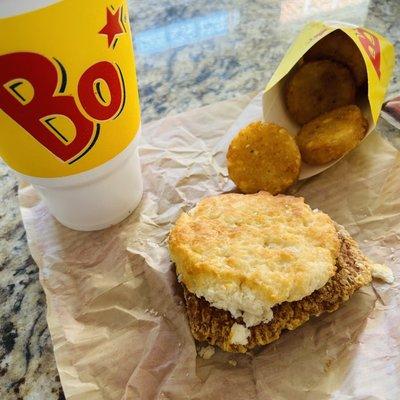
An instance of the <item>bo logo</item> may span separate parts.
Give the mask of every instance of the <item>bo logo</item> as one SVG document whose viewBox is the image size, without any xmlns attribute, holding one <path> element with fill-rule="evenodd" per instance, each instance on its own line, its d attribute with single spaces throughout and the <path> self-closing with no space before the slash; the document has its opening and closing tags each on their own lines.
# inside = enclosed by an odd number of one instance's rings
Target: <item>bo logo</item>
<svg viewBox="0 0 400 400">
<path fill-rule="evenodd" d="M 369 58 L 370 59 L 379 79 L 380 79 L 381 75 L 380 65 L 381 61 L 381 52 L 379 39 L 376 36 L 361 28 L 357 28 L 356 33 Z"/>
<path fill-rule="evenodd" d="M 106 61 L 98 62 L 88 68 L 79 79 L 77 90 L 82 112 L 73 96 L 64 94 L 66 86 L 66 73 L 64 67 L 56 60 L 61 72 L 61 80 L 55 65 L 47 58 L 39 54 L 26 52 L 20 52 L 0 56 L 0 108 L 57 157 L 63 161 L 71 164 L 85 155 L 93 146 L 99 134 L 99 122 L 117 118 L 123 109 L 125 101 L 125 90 L 123 76 L 118 66 Z M 70 133 L 68 136 L 60 129 L 60 120 Z M 25 91 L 21 95 L 21 90 L 25 85 Z M 31 89 L 27 95 L 26 87 Z"/>
</svg>

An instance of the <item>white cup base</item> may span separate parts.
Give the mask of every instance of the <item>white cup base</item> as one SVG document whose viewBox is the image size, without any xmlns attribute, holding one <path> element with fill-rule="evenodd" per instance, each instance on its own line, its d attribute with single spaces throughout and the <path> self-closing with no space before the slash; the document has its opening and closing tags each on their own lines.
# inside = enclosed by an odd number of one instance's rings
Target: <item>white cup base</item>
<svg viewBox="0 0 400 400">
<path fill-rule="evenodd" d="M 111 220 L 100 224 L 88 225 L 76 224 L 78 225 L 71 225 L 66 221 L 56 217 L 57 220 L 63 225 L 70 229 L 80 231 L 96 231 L 105 229 L 117 224 L 125 219 L 130 215 L 131 215 L 134 210 L 138 205 L 132 204 L 125 212 L 120 215 L 115 217 Z M 140 195 L 139 202 L 140 202 L 141 197 Z"/>
<path fill-rule="evenodd" d="M 62 184 L 54 180 L 52 185 L 36 181 L 32 183 L 46 203 L 50 211 L 59 222 L 71 229 L 83 231 L 91 231 L 104 229 L 120 222 L 132 213 L 139 203 L 143 193 L 143 185 L 137 146 L 130 149 L 130 155 L 118 159 L 113 162 L 102 166 L 99 173 L 88 172 L 79 176 L 79 182 L 77 182 L 77 176 L 73 177 L 73 181 L 69 183 L 64 177 Z"/>
</svg>

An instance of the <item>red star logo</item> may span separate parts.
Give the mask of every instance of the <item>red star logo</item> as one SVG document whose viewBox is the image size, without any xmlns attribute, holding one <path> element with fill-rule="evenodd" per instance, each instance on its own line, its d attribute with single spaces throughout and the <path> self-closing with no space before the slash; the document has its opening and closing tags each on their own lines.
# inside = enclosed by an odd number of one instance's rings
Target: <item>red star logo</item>
<svg viewBox="0 0 400 400">
<path fill-rule="evenodd" d="M 118 39 L 116 36 L 120 35 L 126 32 L 122 20 L 122 6 L 117 9 L 118 10 L 114 13 L 109 9 L 107 7 L 107 22 L 105 26 L 99 31 L 99 34 L 107 35 L 108 43 L 108 47 L 115 46 Z"/>
</svg>

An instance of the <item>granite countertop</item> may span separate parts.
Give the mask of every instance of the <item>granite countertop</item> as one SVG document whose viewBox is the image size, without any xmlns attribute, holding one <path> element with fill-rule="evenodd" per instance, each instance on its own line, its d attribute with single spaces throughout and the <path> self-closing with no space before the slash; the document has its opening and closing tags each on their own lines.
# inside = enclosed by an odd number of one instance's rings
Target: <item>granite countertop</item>
<svg viewBox="0 0 400 400">
<path fill-rule="evenodd" d="M 270 77 L 294 36 L 307 21 L 315 19 L 340 20 L 369 27 L 387 36 L 395 45 L 398 55 L 400 51 L 400 28 L 398 22 L 400 3 L 396 0 L 340 0 L 328 2 L 301 0 L 221 0 L 217 2 L 208 0 L 129 0 L 131 23 L 135 38 L 137 68 L 140 90 L 143 122 L 148 122 L 168 115 L 262 89 Z M 17 201 L 17 180 L 5 165 L 0 163 L 0 196 L 1 200 L 0 221 L 0 400 L 41 399 L 51 400 L 64 398 L 56 368 L 50 337 L 46 322 L 46 309 L 45 298 L 38 279 L 38 269 L 30 255 Z M 381 121 L 378 127 L 400 149 L 400 142 L 395 132 L 385 121 Z M 398 57 L 389 93 L 396 93 L 399 88 L 397 79 L 400 66 Z"/>
</svg>

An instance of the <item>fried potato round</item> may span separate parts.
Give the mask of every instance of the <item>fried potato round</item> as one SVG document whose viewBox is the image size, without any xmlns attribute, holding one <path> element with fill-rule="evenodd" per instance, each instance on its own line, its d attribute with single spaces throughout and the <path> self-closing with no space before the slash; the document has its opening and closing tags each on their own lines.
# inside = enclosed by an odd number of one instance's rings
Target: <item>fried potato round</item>
<svg viewBox="0 0 400 400">
<path fill-rule="evenodd" d="M 286 87 L 286 104 L 289 112 L 295 121 L 301 125 L 310 121 L 323 113 L 342 106 L 355 103 L 356 88 L 354 80 L 349 70 L 344 66 L 338 63 L 326 60 L 308 62 L 304 64 L 290 77 Z"/>
<path fill-rule="evenodd" d="M 305 54 L 304 59 L 307 61 L 313 60 L 328 59 L 342 63 L 349 68 L 353 75 L 357 86 L 362 86 L 367 80 L 367 73 L 366 66 L 360 51 L 355 43 L 350 38 L 347 34 L 340 30 L 336 30 L 319 41 Z"/>
<path fill-rule="evenodd" d="M 289 134 L 287 130 L 275 124 L 269 123 L 264 123 L 260 121 L 250 124 L 241 130 L 232 141 L 229 147 L 227 155 L 227 160 L 229 176 L 242 193 L 255 193 L 261 190 L 267 191 L 273 194 L 282 193 L 297 180 L 300 172 L 301 158 L 295 139 Z"/>
<path fill-rule="evenodd" d="M 321 165 L 338 159 L 358 145 L 364 137 L 368 128 L 368 123 L 362 114 L 361 110 L 355 105 L 351 105 L 335 109 L 320 116 L 303 126 L 296 138 L 297 143 L 299 147 L 303 161 L 312 165 Z"/>
</svg>

